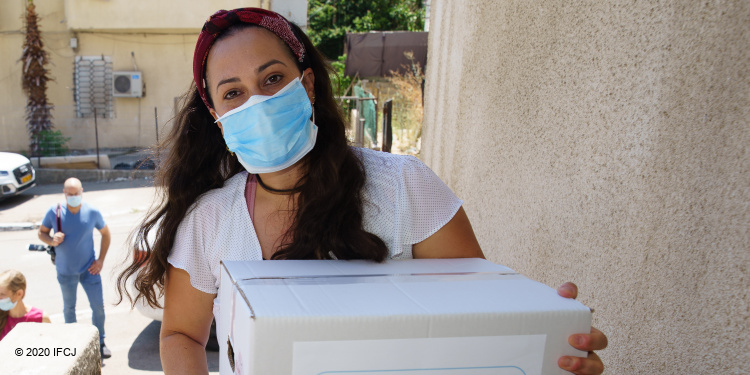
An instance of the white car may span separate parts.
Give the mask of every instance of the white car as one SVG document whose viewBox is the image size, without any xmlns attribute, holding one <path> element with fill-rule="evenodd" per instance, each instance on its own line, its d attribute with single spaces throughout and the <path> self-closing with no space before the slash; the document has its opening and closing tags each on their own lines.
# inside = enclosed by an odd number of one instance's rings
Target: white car
<svg viewBox="0 0 750 375">
<path fill-rule="evenodd" d="M 135 304 L 135 308 L 144 316 L 152 320 L 162 321 L 163 317 L 163 309 L 152 307 L 143 299 L 141 299 Z M 219 346 L 216 331 L 216 323 L 214 319 L 212 323 L 210 331 L 209 339 L 206 345 L 206 350 L 215 352 L 219 350 Z M 135 276 L 131 276 L 128 280 L 126 287 L 131 296 L 135 296 L 138 292 L 134 286 Z M 158 303 L 162 306 L 164 305 L 164 298 L 163 294 L 160 294 L 158 288 L 154 285 L 154 291 L 156 295 Z M 134 257 L 138 259 L 146 257 L 149 255 L 145 252 L 134 248 Z M 153 234 L 148 238 L 153 242 Z M 149 234 L 155 233 L 156 230 L 152 230 Z"/>
<path fill-rule="evenodd" d="M 16 195 L 26 190 L 36 186 L 36 178 L 35 171 L 28 158 L 16 153 L 0 152 L 0 199 Z"/>
<path fill-rule="evenodd" d="M 163 312 L 162 308 L 151 307 L 144 299 L 140 299 L 135 305 L 135 307 L 140 313 L 148 318 L 155 320 L 162 321 Z M 126 287 L 131 296 L 136 296 L 138 292 L 134 285 L 135 279 L 135 274 L 128 279 Z M 136 248 L 133 250 L 135 259 L 148 258 L 148 253 Z M 156 286 L 154 286 L 154 291 L 158 302 L 162 307 L 164 304 L 164 297 Z M 156 229 L 149 232 L 148 240 L 153 244 L 155 235 Z"/>
<path fill-rule="evenodd" d="M 150 306 L 144 299 L 140 299 L 135 305 L 135 308 L 144 316 L 152 320 L 162 321 L 163 317 L 163 309 Z M 211 351 L 219 351 L 219 346 L 216 334 L 216 323 L 214 320 L 211 326 L 209 339 L 206 345 L 206 350 Z M 126 287 L 131 296 L 136 296 L 138 292 L 134 285 L 135 279 L 134 275 L 127 280 Z M 148 258 L 148 253 L 137 248 L 133 248 L 134 253 L 133 255 L 135 259 Z M 160 293 L 158 287 L 154 286 L 154 291 L 158 303 L 162 306 L 164 306 L 164 295 Z M 155 243 L 155 234 L 158 228 L 153 228 L 150 232 L 147 240 L 151 243 Z"/>
</svg>

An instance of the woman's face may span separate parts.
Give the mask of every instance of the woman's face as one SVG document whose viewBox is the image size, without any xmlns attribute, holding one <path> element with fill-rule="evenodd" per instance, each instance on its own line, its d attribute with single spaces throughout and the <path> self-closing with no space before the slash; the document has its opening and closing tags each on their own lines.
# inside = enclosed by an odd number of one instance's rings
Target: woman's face
<svg viewBox="0 0 750 375">
<path fill-rule="evenodd" d="M 210 111 L 214 118 L 218 118 L 227 112 L 242 105 L 253 95 L 262 95 L 271 96 L 296 78 L 300 78 L 302 74 L 297 67 L 290 51 L 281 39 L 271 32 L 260 27 L 251 27 L 239 31 L 215 43 L 210 50 L 206 64 L 206 85 L 214 106 Z M 314 76 L 311 68 L 307 68 L 302 82 L 312 103 L 314 95 Z"/>
<path fill-rule="evenodd" d="M 5 287 L 0 285 L 0 299 L 10 298 L 12 302 L 17 302 L 18 300 L 18 295 L 20 291 L 20 289 L 18 292 L 14 293 L 9 289 Z"/>
</svg>

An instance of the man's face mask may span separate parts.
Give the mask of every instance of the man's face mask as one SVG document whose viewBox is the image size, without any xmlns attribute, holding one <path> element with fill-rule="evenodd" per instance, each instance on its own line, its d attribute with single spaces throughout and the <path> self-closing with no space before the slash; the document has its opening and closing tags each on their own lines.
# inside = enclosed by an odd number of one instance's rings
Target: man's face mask
<svg viewBox="0 0 750 375">
<path fill-rule="evenodd" d="M 82 200 L 82 195 L 76 195 L 74 196 L 67 196 L 66 199 L 67 204 L 72 207 L 77 207 L 81 204 Z"/>
</svg>

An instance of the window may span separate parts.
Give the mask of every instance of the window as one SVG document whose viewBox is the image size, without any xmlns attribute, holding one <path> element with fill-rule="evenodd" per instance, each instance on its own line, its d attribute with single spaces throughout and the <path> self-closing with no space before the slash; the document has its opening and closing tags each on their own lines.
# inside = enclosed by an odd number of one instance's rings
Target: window
<svg viewBox="0 0 750 375">
<path fill-rule="evenodd" d="M 77 56 L 75 60 L 74 80 L 75 88 L 75 97 L 77 117 L 81 118 L 88 117 L 94 117 L 95 112 L 98 117 L 105 117 L 114 118 L 114 107 L 112 93 L 112 62 L 110 56 Z"/>
</svg>

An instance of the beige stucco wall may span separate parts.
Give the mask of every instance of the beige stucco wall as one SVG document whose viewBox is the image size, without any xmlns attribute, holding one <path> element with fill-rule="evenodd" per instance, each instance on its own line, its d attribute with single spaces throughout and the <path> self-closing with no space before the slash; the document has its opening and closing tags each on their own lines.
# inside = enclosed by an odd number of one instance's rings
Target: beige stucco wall
<svg viewBox="0 0 750 375">
<path fill-rule="evenodd" d="M 441 0 L 432 2 L 422 158 L 464 199 L 466 209 L 488 258 L 553 286 L 571 279 L 580 285 L 582 302 L 596 309 L 593 322 L 608 334 L 611 346 L 601 354 L 611 374 L 742 374 L 750 367 L 750 274 L 750 47 L 750 3 L 744 1 L 670 2 L 634 1 L 548 1 L 540 0 L 472 2 Z"/>
<path fill-rule="evenodd" d="M 135 29 L 148 30 L 156 32 L 162 32 L 166 30 L 191 32 L 200 27 L 211 14 L 220 9 L 232 9 L 240 7 L 260 6 L 262 2 L 267 3 L 271 0 L 168 0 L 144 1 L 122 0 L 64 0 L 67 25 L 71 28 L 80 30 L 89 29 L 115 31 L 127 31 Z"/>
<path fill-rule="evenodd" d="M 147 94 L 142 98 L 114 98 L 114 119 L 97 119 L 100 148 L 134 147 L 147 148 L 156 142 L 155 107 L 158 113 L 159 131 L 163 137 L 171 125 L 168 121 L 174 114 L 175 99 L 187 90 L 192 80 L 192 54 L 200 28 L 207 17 L 217 9 L 261 5 L 261 0 L 162 0 L 149 2 L 118 0 L 107 1 L 91 0 L 35 0 L 37 12 L 42 19 L 40 25 L 45 46 L 50 55 L 50 75 L 55 81 L 48 83 L 48 98 L 55 107 L 53 111 L 55 128 L 71 139 L 67 145 L 72 149 L 93 149 L 96 143 L 94 121 L 90 118 L 76 118 L 74 95 L 73 71 L 75 56 L 111 56 L 114 71 L 133 71 L 132 51 L 138 70 L 142 71 Z M 26 98 L 21 88 L 22 65 L 17 62 L 21 55 L 24 36 L 22 32 L 26 0 L 3 0 L 0 16 L 0 126 L 0 151 L 20 152 L 28 149 L 28 137 L 24 118 Z M 172 12 L 160 25 L 159 18 L 166 8 Z M 70 46 L 70 37 L 78 38 L 78 48 L 74 51 Z M 114 21 L 121 18 L 127 22 Z"/>
<path fill-rule="evenodd" d="M 26 1 L 20 0 L 5 0 L 0 10 L 0 151 L 12 151 L 16 152 L 26 150 L 28 145 L 28 138 L 25 125 L 25 112 L 26 98 L 21 87 L 22 65 L 19 61 L 22 52 L 24 37 L 22 33 L 24 12 Z M 69 37 L 64 25 L 59 22 L 64 19 L 63 0 L 51 1 L 36 1 L 37 12 L 44 17 L 42 27 L 45 45 L 55 66 L 50 65 L 51 75 L 58 81 L 48 84 L 48 97 L 56 96 L 59 89 L 65 90 L 65 86 L 59 83 L 72 81 L 72 72 L 71 63 L 67 63 L 59 57 L 71 50 L 62 48 L 68 44 Z M 60 75 L 60 69 L 63 66 L 67 68 L 65 75 Z M 66 93 L 72 103 L 72 96 L 69 89 Z M 52 104 L 58 104 L 55 99 Z M 56 118 L 58 113 L 52 113 Z"/>
</svg>

